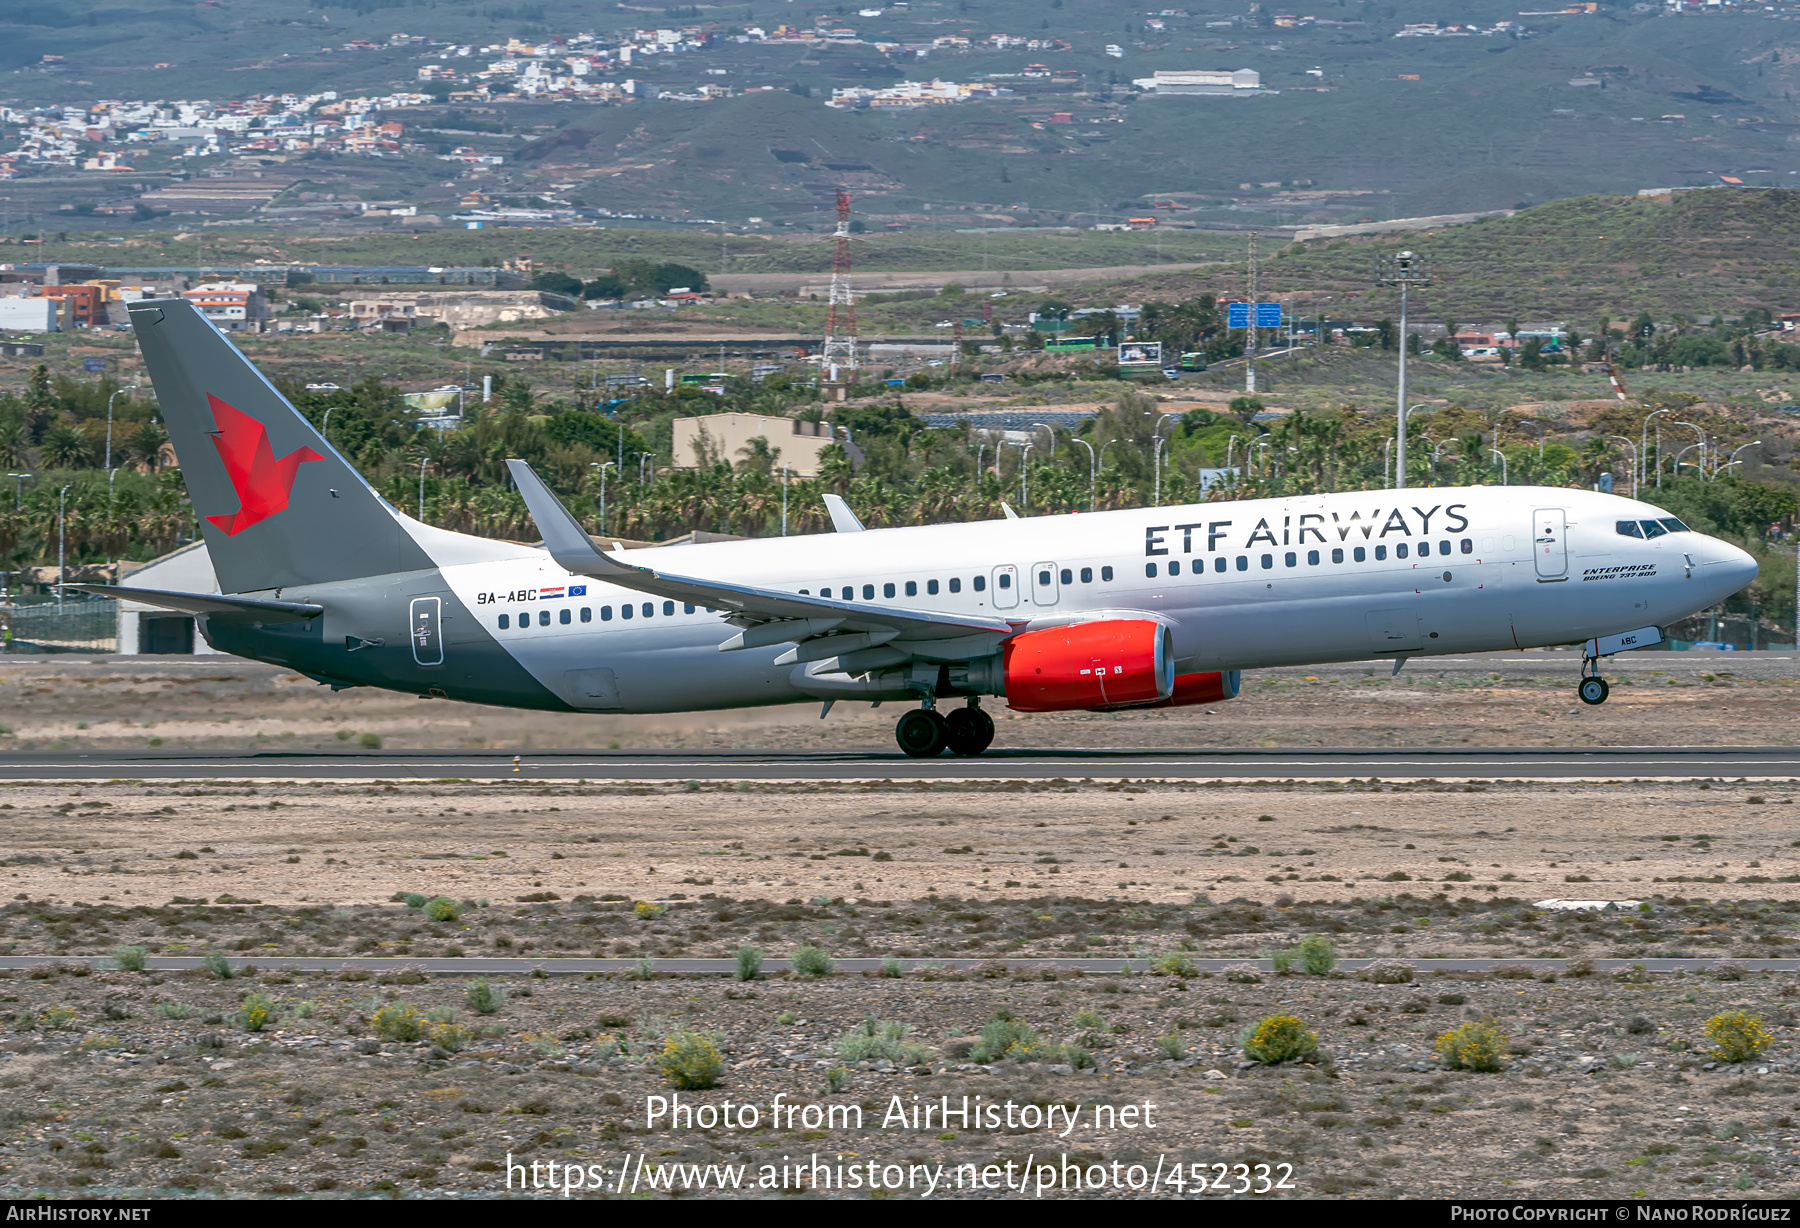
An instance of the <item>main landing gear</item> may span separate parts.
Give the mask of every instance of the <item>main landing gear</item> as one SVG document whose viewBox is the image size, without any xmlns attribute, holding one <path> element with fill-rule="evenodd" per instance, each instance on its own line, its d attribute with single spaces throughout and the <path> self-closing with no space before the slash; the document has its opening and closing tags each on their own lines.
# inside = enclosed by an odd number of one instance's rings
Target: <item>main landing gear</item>
<svg viewBox="0 0 1800 1228">
<path fill-rule="evenodd" d="M 911 758 L 930 758 L 941 754 L 947 749 L 957 756 L 975 756 L 986 750 L 996 734 L 992 718 L 978 706 L 978 699 L 971 697 L 966 707 L 954 709 L 945 717 L 929 706 L 907 711 L 896 724 L 896 740 L 902 751 Z"/>
<path fill-rule="evenodd" d="M 1585 704 L 1592 706 L 1603 704 L 1609 696 L 1610 688 L 1605 679 L 1599 675 L 1599 658 L 1585 658 L 1583 666 L 1583 674 L 1577 689 L 1578 698 Z"/>
</svg>

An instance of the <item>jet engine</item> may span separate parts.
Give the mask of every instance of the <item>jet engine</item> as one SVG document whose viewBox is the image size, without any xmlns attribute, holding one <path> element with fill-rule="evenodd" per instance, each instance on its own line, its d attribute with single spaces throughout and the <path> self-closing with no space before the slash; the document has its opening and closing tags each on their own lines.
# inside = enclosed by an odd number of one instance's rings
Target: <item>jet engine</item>
<svg viewBox="0 0 1800 1228">
<path fill-rule="evenodd" d="M 1078 710 L 1148 705 L 1171 699 L 1175 691 L 1172 638 L 1167 626 L 1149 619 L 1118 619 L 1087 622 L 1023 633 L 1006 643 L 1003 649 L 1004 691 L 1009 707 L 1022 711 Z"/>
</svg>

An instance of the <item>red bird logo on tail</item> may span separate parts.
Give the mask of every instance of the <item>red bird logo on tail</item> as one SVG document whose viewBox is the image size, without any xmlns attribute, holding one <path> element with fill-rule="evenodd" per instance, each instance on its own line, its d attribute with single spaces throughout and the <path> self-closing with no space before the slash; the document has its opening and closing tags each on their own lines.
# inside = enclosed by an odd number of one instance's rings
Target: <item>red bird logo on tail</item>
<svg viewBox="0 0 1800 1228">
<path fill-rule="evenodd" d="M 286 509 L 299 464 L 325 458 L 308 447 L 300 448 L 276 460 L 264 424 L 209 393 L 207 398 L 219 430 L 212 437 L 240 503 L 240 509 L 232 514 L 208 516 L 208 520 L 230 537 Z"/>
</svg>

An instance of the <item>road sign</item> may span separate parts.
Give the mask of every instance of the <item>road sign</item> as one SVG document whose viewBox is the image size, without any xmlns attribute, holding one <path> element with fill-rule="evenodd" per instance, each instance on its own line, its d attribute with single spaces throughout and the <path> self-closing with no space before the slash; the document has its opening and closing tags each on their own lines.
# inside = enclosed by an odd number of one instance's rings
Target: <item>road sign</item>
<svg viewBox="0 0 1800 1228">
<path fill-rule="evenodd" d="M 105 372 L 108 361 L 103 357 L 85 357 L 83 363 L 84 372 Z"/>
<path fill-rule="evenodd" d="M 1282 308 L 1280 303 L 1256 303 L 1254 307 L 1254 322 L 1258 328 L 1279 328 L 1282 324 Z M 1227 306 L 1228 328 L 1248 328 L 1251 323 L 1251 309 L 1253 305 L 1245 302 L 1229 302 Z"/>
</svg>

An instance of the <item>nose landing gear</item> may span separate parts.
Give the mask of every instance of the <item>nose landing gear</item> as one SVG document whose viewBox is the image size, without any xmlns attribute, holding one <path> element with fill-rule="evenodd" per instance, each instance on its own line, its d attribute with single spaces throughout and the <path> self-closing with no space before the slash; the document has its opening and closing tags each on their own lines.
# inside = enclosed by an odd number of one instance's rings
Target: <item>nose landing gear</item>
<svg viewBox="0 0 1800 1228">
<path fill-rule="evenodd" d="M 931 758 L 940 755 L 947 749 L 957 756 L 977 756 L 988 748 L 995 736 L 995 727 L 991 717 L 972 698 L 966 707 L 953 710 L 945 717 L 929 706 L 907 711 L 897 722 L 895 733 L 898 746 L 908 757 Z"/>
<path fill-rule="evenodd" d="M 1586 705 L 1596 706 L 1605 703 L 1610 693 L 1608 682 L 1598 674 L 1599 664 L 1598 658 L 1588 658 L 1584 661 L 1583 674 L 1577 689 L 1578 698 Z"/>
</svg>

